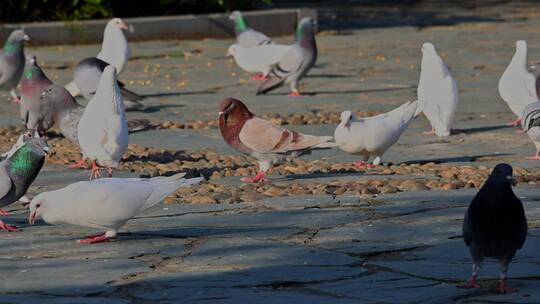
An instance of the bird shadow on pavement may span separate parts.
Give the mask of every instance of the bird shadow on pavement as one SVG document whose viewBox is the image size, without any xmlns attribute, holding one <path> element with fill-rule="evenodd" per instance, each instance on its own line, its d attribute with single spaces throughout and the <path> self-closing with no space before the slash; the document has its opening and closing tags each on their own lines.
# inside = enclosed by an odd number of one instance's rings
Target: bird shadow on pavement
<svg viewBox="0 0 540 304">
<path fill-rule="evenodd" d="M 322 94 L 334 95 L 347 94 L 357 94 L 375 92 L 397 91 L 401 90 L 405 90 L 409 89 L 416 88 L 416 86 L 401 86 L 399 87 L 379 88 L 367 89 L 355 90 L 333 91 L 305 91 L 301 92 L 301 95 L 310 96 L 316 96 Z M 269 95 L 286 95 L 290 93 L 275 93 L 273 94 L 266 94 Z"/>
<path fill-rule="evenodd" d="M 420 165 L 432 162 L 438 164 L 445 163 L 468 162 L 474 162 L 478 159 L 488 157 L 509 156 L 513 154 L 507 153 L 492 153 L 490 154 L 484 154 L 468 156 L 460 156 L 444 158 L 424 159 L 418 160 L 414 160 L 406 161 L 399 164 L 411 165 L 412 164 L 420 164 Z"/>
<path fill-rule="evenodd" d="M 207 94 L 214 94 L 216 90 L 206 90 L 202 91 L 184 91 L 168 92 L 160 93 L 146 94 L 140 96 L 147 97 L 160 97 L 179 96 L 188 95 Z"/>
<path fill-rule="evenodd" d="M 291 174 L 280 177 L 275 178 L 271 178 L 270 181 L 275 182 L 308 179 L 328 178 L 345 177 L 358 177 L 381 176 L 385 174 L 372 174 L 375 172 L 367 172 L 351 171 L 349 172 L 341 172 L 319 173 L 297 174 Z"/>
<path fill-rule="evenodd" d="M 470 128 L 458 129 L 454 129 L 452 130 L 452 134 L 468 134 L 486 132 L 502 129 L 509 128 L 512 126 L 504 125 L 497 125 L 495 126 L 476 127 Z"/>
</svg>

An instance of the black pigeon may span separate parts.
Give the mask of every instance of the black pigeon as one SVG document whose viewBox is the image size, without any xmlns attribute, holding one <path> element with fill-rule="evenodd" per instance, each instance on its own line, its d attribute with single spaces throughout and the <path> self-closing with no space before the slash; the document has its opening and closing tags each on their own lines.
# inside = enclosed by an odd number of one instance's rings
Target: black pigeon
<svg viewBox="0 0 540 304">
<path fill-rule="evenodd" d="M 513 170 L 511 166 L 503 163 L 496 166 L 487 180 L 472 201 L 465 215 L 463 226 L 464 241 L 468 247 L 473 260 L 473 269 L 472 276 L 468 283 L 464 284 L 460 288 L 478 288 L 476 279 L 484 257 L 490 257 L 499 260 L 502 266 L 498 291 L 502 293 L 508 293 L 516 290 L 506 286 L 506 275 L 509 264 L 518 249 L 521 249 L 525 241 L 527 233 L 527 223 L 522 202 L 517 198 L 512 189 L 513 177 Z"/>
</svg>

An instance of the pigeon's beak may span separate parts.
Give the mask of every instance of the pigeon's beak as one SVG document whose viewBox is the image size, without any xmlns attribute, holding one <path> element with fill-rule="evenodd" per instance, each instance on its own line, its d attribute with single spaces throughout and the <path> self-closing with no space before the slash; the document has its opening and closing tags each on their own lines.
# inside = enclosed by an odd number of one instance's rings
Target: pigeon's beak
<svg viewBox="0 0 540 304">
<path fill-rule="evenodd" d="M 218 116 L 222 116 L 224 113 L 225 112 L 222 111 L 218 112 Z"/>
<path fill-rule="evenodd" d="M 24 42 L 25 41 L 29 41 L 30 39 L 30 38 L 26 33 L 23 37 Z"/>
<path fill-rule="evenodd" d="M 32 225 L 35 223 L 36 215 L 36 211 L 35 211 L 31 212 L 31 213 L 29 217 L 29 224 Z"/>
<path fill-rule="evenodd" d="M 128 30 L 126 29 L 128 29 L 128 25 L 126 23 L 122 22 L 119 24 L 120 29 Z"/>
<path fill-rule="evenodd" d="M 43 151 L 47 154 L 50 152 L 50 148 L 48 146 L 44 146 L 46 147 L 43 147 Z"/>
<path fill-rule="evenodd" d="M 512 176 L 508 176 L 506 177 L 509 182 L 514 186 L 517 184 L 517 179 Z"/>
</svg>

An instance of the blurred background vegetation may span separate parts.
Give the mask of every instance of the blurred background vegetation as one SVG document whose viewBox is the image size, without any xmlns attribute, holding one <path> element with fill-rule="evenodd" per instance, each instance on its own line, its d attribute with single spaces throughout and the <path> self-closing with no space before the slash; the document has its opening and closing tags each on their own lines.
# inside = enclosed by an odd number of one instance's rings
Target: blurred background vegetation
<svg viewBox="0 0 540 304">
<path fill-rule="evenodd" d="M 230 11 L 234 9 L 247 10 L 270 4 L 272 0 L 148 0 L 144 1 L 122 0 L 0 0 L 0 22 L 24 22 L 41 21 L 64 20 L 63 21 L 106 18 L 112 16 L 124 17 L 147 16 L 154 16 L 203 13 L 222 12 Z"/>
</svg>

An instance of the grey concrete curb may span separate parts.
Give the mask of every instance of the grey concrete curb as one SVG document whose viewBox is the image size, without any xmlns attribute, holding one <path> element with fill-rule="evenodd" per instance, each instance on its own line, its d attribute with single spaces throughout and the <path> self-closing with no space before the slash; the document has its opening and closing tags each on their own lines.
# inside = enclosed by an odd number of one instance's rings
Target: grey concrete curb
<svg viewBox="0 0 540 304">
<path fill-rule="evenodd" d="M 156 17 L 124 18 L 123 20 L 133 26 L 134 30 L 127 33 L 128 40 L 133 41 L 164 39 L 191 39 L 214 38 L 229 38 L 234 36 L 233 25 L 228 18 L 228 14 L 210 14 L 206 15 L 189 15 Z M 90 20 L 86 21 L 62 22 L 42 22 L 18 24 L 4 24 L 0 29 L 0 41 L 4 41 L 12 30 L 22 27 L 31 38 L 31 45 L 79 44 L 90 43 L 98 43 L 102 42 L 103 29 L 108 20 Z M 317 11 L 313 9 L 278 9 L 274 10 L 252 11 L 243 14 L 251 27 L 271 36 L 280 36 L 293 34 L 297 23 L 302 18 L 308 16 L 317 19 Z"/>
</svg>

